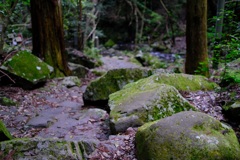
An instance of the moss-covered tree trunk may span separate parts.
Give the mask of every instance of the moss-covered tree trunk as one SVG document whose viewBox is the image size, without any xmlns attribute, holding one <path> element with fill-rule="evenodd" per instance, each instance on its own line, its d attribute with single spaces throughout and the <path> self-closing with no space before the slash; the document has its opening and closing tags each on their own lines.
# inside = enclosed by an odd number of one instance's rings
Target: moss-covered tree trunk
<svg viewBox="0 0 240 160">
<path fill-rule="evenodd" d="M 54 67 L 54 76 L 58 76 L 69 75 L 70 71 L 67 64 L 65 52 L 63 25 L 62 17 L 61 2 L 60 0 L 31 0 L 31 14 L 32 20 L 33 42 L 33 53 L 44 60 L 45 62 Z"/>
<path fill-rule="evenodd" d="M 199 74 L 207 76 L 209 76 L 208 58 L 207 47 L 207 0 L 187 0 L 187 25 L 186 34 L 187 52 L 185 66 L 185 72 L 189 74 Z"/>
</svg>

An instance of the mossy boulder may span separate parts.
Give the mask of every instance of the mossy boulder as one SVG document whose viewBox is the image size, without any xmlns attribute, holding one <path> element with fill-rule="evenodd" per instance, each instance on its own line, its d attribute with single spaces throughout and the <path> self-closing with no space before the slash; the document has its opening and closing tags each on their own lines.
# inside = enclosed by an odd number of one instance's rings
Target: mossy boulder
<svg viewBox="0 0 240 160">
<path fill-rule="evenodd" d="M 64 160 L 62 159 L 71 160 L 75 160 L 77 159 L 86 160 L 88 154 L 92 153 L 96 146 L 95 142 L 87 141 L 76 142 L 59 140 L 55 139 L 44 139 L 35 138 L 31 139 L 18 139 L 7 141 L 1 142 L 0 145 L 0 159 L 3 159 L 9 156 L 10 156 L 11 159 L 38 160 L 48 159 L 49 160 L 55 160 L 59 159 Z"/>
<path fill-rule="evenodd" d="M 235 160 L 240 160 L 240 152 L 239 143 L 235 134 L 233 130 L 219 121 L 208 115 L 203 113 L 190 111 L 186 111 L 175 114 L 170 117 L 165 118 L 148 124 L 146 124 L 139 128 L 136 134 L 136 145 L 137 153 L 136 153 L 138 160 L 167 160 L 171 159 L 178 160 L 224 160 L 228 159 Z"/>
<path fill-rule="evenodd" d="M 4 62 L 2 66 L 0 66 L 0 69 L 4 70 L 4 72 L 6 72 L 16 76 L 16 77 L 20 77 L 21 81 L 17 80 L 15 81 L 18 83 L 22 83 L 22 79 L 33 85 L 43 81 L 50 77 L 50 75 L 53 71 L 53 68 L 34 55 L 27 51 L 20 51 L 15 55 L 11 57 L 11 58 Z"/>
<path fill-rule="evenodd" d="M 144 79 L 145 82 L 143 83 L 152 83 L 167 84 L 175 87 L 177 90 L 182 91 L 189 91 L 206 90 L 212 90 L 218 87 L 219 87 L 216 83 L 208 81 L 208 80 L 206 77 L 198 75 L 191 75 L 180 73 L 158 73 L 160 74 L 155 74 L 149 77 Z"/>
<path fill-rule="evenodd" d="M 124 68 L 120 69 L 116 69 L 110 70 L 105 74 L 97 79 L 93 81 L 87 86 L 86 90 L 83 95 L 83 100 L 84 98 L 85 103 L 91 101 L 104 101 L 108 100 L 110 94 L 115 92 L 121 89 L 127 84 L 149 76 L 152 75 L 152 71 L 148 69 L 134 68 Z"/>
<path fill-rule="evenodd" d="M 2 121 L 0 119 L 0 142 L 3 141 L 9 140 L 13 138 L 12 137 L 8 130 L 7 129 Z"/>
<path fill-rule="evenodd" d="M 143 79 L 136 82 L 128 84 L 121 90 L 110 95 L 109 104 L 110 110 L 111 128 L 113 132 L 121 132 L 125 131 L 129 127 L 133 127 L 140 126 L 147 122 L 154 121 L 171 115 L 183 111 L 192 110 L 196 110 L 196 108 L 188 103 L 173 86 L 163 84 L 159 84 L 154 82 L 153 83 L 149 83 Z"/>
</svg>

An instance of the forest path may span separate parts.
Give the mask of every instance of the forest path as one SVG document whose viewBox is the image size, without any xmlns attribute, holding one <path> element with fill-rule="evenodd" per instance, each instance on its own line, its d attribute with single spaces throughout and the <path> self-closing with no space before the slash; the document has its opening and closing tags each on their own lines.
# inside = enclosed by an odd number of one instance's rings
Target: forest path
<svg viewBox="0 0 240 160">
<path fill-rule="evenodd" d="M 1 92 L 5 93 L 6 96 L 16 101 L 19 105 L 15 106 L 0 106 L 0 118 L 2 119 L 13 136 L 18 138 L 29 137 L 55 138 L 73 141 L 86 140 L 93 140 L 98 142 L 100 147 L 105 146 L 104 153 L 101 149 L 97 149 L 93 154 L 92 157 L 98 159 L 105 157 L 104 159 L 127 159 L 131 160 L 135 158 L 134 150 L 134 136 L 136 132 L 136 129 L 131 129 L 120 135 L 110 135 L 110 129 L 108 123 L 109 114 L 93 107 L 89 108 L 84 107 L 82 96 L 86 87 L 90 80 L 96 78 L 89 73 L 82 81 L 82 85 L 79 87 L 75 86 L 75 87 L 68 88 L 62 84 L 63 79 L 61 78 L 50 80 L 42 87 L 34 90 L 26 90 L 16 87 L 1 87 Z M 105 71 L 111 69 L 135 67 L 139 67 L 138 65 L 131 63 L 127 57 L 109 57 L 107 56 L 102 58 L 104 65 L 96 69 L 98 70 Z"/>
</svg>

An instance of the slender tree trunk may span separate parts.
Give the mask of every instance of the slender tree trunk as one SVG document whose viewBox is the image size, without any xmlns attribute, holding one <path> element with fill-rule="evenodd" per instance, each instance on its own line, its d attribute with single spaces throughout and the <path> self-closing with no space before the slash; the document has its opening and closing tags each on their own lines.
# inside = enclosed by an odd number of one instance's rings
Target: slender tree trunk
<svg viewBox="0 0 240 160">
<path fill-rule="evenodd" d="M 224 16 L 225 0 L 218 0 L 217 9 L 217 18 L 218 16 L 216 23 L 216 31 L 215 35 L 216 41 L 218 44 L 221 40 L 222 36 L 223 20 Z M 213 64 L 212 68 L 214 69 L 218 69 L 219 60 L 220 56 L 220 48 L 219 50 L 215 50 L 213 56 Z"/>
<path fill-rule="evenodd" d="M 78 3 L 79 7 L 79 15 L 78 30 L 78 49 L 81 51 L 83 51 L 84 47 L 83 42 L 83 34 L 81 24 L 80 22 L 82 21 L 82 1 L 80 0 L 78 1 L 79 5 Z"/>
<path fill-rule="evenodd" d="M 208 60 L 207 45 L 207 0 L 187 0 L 187 25 L 186 34 L 187 52 L 185 66 L 185 72 L 188 74 L 199 74 L 207 76 L 209 76 Z"/>
<path fill-rule="evenodd" d="M 4 37 L 6 30 L 6 28 L 4 24 L 1 24 L 0 25 L 2 25 L 1 28 L 2 26 L 0 33 L 0 58 L 2 54 L 3 56 L 3 50 L 4 44 L 5 40 L 4 42 Z"/>
<path fill-rule="evenodd" d="M 70 75 L 70 71 L 67 64 L 66 57 L 65 47 L 64 42 L 63 23 L 62 19 L 61 0 L 31 0 L 31 11 L 32 23 L 33 39 L 33 53 L 44 60 L 45 62 L 54 67 L 54 75 L 52 76 L 57 76 Z"/>
</svg>

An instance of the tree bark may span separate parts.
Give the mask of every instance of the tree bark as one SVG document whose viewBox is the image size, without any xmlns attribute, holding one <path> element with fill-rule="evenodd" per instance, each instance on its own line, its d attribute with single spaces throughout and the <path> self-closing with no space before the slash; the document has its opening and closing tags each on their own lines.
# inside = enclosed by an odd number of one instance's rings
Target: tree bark
<svg viewBox="0 0 240 160">
<path fill-rule="evenodd" d="M 70 75 L 70 71 L 67 64 L 65 47 L 64 43 L 64 39 L 63 24 L 62 18 L 61 1 L 59 0 L 31 0 L 31 11 L 33 38 L 32 36 L 33 44 L 33 53 L 44 60 L 45 62 L 54 67 L 54 76 L 56 77 L 66 75 Z"/>
<path fill-rule="evenodd" d="M 216 29 L 215 38 L 217 43 L 221 42 L 222 34 L 223 24 L 224 12 L 225 4 L 225 0 L 218 0 L 217 7 L 217 12 Z M 212 68 L 214 69 L 218 69 L 219 60 L 220 56 L 220 50 L 218 49 L 219 50 L 215 50 L 213 56 L 213 60 L 212 64 L 213 62 Z"/>
<path fill-rule="evenodd" d="M 84 37 L 81 25 L 82 17 L 82 1 L 80 0 L 78 2 L 79 11 L 79 15 L 78 30 L 78 49 L 81 51 L 85 50 L 84 49 L 83 40 L 83 35 Z"/>
<path fill-rule="evenodd" d="M 207 47 L 207 0 L 187 0 L 187 23 L 186 36 L 187 50 L 185 66 L 185 72 L 188 74 L 200 74 L 205 76 L 209 76 L 208 58 Z"/>
</svg>

